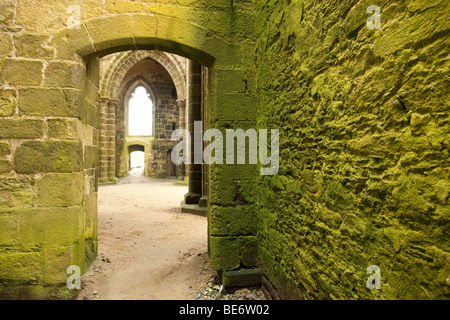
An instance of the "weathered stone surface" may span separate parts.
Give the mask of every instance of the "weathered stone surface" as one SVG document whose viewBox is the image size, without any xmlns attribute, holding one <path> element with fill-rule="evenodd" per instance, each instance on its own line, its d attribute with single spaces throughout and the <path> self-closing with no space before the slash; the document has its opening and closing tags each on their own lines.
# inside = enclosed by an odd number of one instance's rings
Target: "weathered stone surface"
<svg viewBox="0 0 450 320">
<path fill-rule="evenodd" d="M 79 61 L 78 55 L 87 56 L 91 55 L 96 50 L 91 41 L 87 30 L 84 24 L 81 24 L 81 29 L 66 29 L 57 33 L 51 41 L 51 45 L 56 48 L 56 58 L 59 59 L 66 60 Z"/>
<path fill-rule="evenodd" d="M 52 247 L 48 246 L 43 249 L 44 268 L 43 273 L 43 283 L 46 285 L 66 285 L 67 280 L 70 274 L 66 273 L 68 267 L 74 265 L 79 266 L 81 271 L 85 261 L 80 261 L 79 257 L 73 255 L 74 248 L 70 246 Z"/>
<path fill-rule="evenodd" d="M 26 28 L 26 30 L 38 33 L 44 33 L 53 34 L 57 31 L 67 27 L 68 20 L 73 13 L 68 12 L 68 8 L 73 5 L 79 5 L 80 7 L 82 21 L 103 14 L 103 4 L 97 0 L 85 0 L 75 3 L 71 0 L 47 0 L 38 2 L 33 0 L 20 0 L 18 2 L 16 16 L 16 23 Z"/>
<path fill-rule="evenodd" d="M 44 131 L 44 121 L 35 119 L 0 119 L 0 139 L 32 139 L 39 138 L 43 137 Z"/>
<path fill-rule="evenodd" d="M 210 238 L 211 262 L 211 267 L 215 270 L 225 271 L 228 270 L 238 270 L 241 266 L 245 268 L 253 268 L 258 266 L 258 240 L 257 236 L 250 235 L 248 236 L 217 236 L 211 235 Z"/>
<path fill-rule="evenodd" d="M 256 207 L 249 205 L 239 205 L 241 206 L 225 207 L 210 206 L 210 225 L 211 223 L 210 231 L 212 236 L 228 236 L 251 235 L 256 235 L 257 227 Z"/>
<path fill-rule="evenodd" d="M 11 148 L 9 143 L 5 141 L 0 141 L 0 158 L 10 154 Z"/>
<path fill-rule="evenodd" d="M 68 172 L 80 171 L 82 161 L 81 157 L 82 153 L 82 148 L 79 142 L 63 141 L 27 141 L 16 149 L 14 160 L 15 170 L 20 173 L 55 172 L 59 172 L 63 173 Z"/>
<path fill-rule="evenodd" d="M 262 275 L 261 270 L 257 269 L 241 269 L 243 270 L 229 271 L 224 271 L 222 274 L 222 281 L 225 288 L 231 288 L 246 287 L 257 286 L 261 285 L 262 279 Z"/>
<path fill-rule="evenodd" d="M 84 182 L 82 173 L 73 173 L 69 174 L 47 174 L 37 181 L 37 204 L 41 207 L 65 207 L 81 205 L 83 201 L 83 182 Z"/>
<path fill-rule="evenodd" d="M 53 59 L 54 53 L 54 49 L 46 45 L 50 37 L 45 35 L 35 34 L 26 34 L 21 34 L 14 37 L 14 43 L 16 50 L 15 52 L 17 57 L 20 57 L 36 59 Z"/>
<path fill-rule="evenodd" d="M 0 33 L 0 56 L 10 56 L 12 53 L 14 48 L 13 45 L 13 37 L 9 34 Z"/>
<path fill-rule="evenodd" d="M 79 119 L 63 118 L 53 118 L 47 120 L 48 129 L 47 136 L 52 139 L 71 140 L 76 140 L 81 138 L 80 128 L 81 126 Z"/>
<path fill-rule="evenodd" d="M 25 89 L 19 89 L 19 96 L 18 103 L 20 112 L 26 115 L 33 116 L 48 116 L 79 117 L 82 111 L 81 94 L 79 90 L 71 89 L 52 89 L 30 88 Z"/>
<path fill-rule="evenodd" d="M 84 167 L 87 168 L 96 168 L 98 165 L 98 155 L 99 157 L 98 147 L 94 146 L 85 146 L 84 151 Z"/>
<path fill-rule="evenodd" d="M 11 172 L 12 168 L 11 162 L 7 160 L 0 160 L 0 173 L 7 173 Z"/>
<path fill-rule="evenodd" d="M 19 284 L 38 283 L 42 279 L 42 275 L 39 269 L 40 261 L 40 255 L 36 252 L 9 252 L 0 252 L 0 279 L 9 283 L 10 285 Z"/>
<path fill-rule="evenodd" d="M 107 11 L 111 13 L 120 13 L 135 12 L 139 12 L 142 8 L 142 3 L 126 1 L 108 1 L 107 4 Z"/>
<path fill-rule="evenodd" d="M 239 246 L 239 241 L 234 237 L 220 237 L 210 236 L 210 248 L 211 252 L 210 256 L 211 260 L 211 267 L 215 270 L 234 270 L 240 267 Z"/>
<path fill-rule="evenodd" d="M 43 66 L 43 62 L 39 61 L 34 61 L 18 59 L 6 59 L 3 64 L 3 67 L 0 62 L 0 81 L 15 85 L 25 85 L 38 86 L 41 84 L 43 76 L 42 73 Z"/>
<path fill-rule="evenodd" d="M 17 95 L 15 91 L 16 90 L 12 90 L 9 89 L 5 90 L 0 90 L 0 116 L 12 116 L 15 112 L 16 109 Z"/>
<path fill-rule="evenodd" d="M 280 170 L 277 176 L 260 177 L 258 189 L 258 216 L 262 269 L 272 283 L 283 292 L 283 298 L 320 299 L 444 299 L 450 295 L 450 288 L 444 284 L 449 274 L 448 218 L 448 204 L 436 196 L 444 185 L 441 177 L 448 176 L 448 118 L 449 102 L 445 98 L 449 82 L 445 75 L 449 68 L 445 42 L 448 25 L 442 12 L 450 8 L 447 1 L 434 1 L 432 6 L 425 1 L 381 3 L 381 30 L 367 28 L 367 8 L 370 4 L 365 1 L 317 2 L 262 2 L 258 6 L 257 33 L 258 127 L 280 129 Z M 366 270 L 371 264 L 381 267 L 381 291 L 366 289 Z"/>
<path fill-rule="evenodd" d="M 65 62 L 49 62 L 45 70 L 44 86 L 49 87 L 69 87 L 81 89 L 84 83 L 83 78 L 85 75 L 85 70 L 83 66 L 77 63 Z"/>
<path fill-rule="evenodd" d="M 81 239 L 80 237 L 83 233 L 83 209 L 79 205 L 78 207 L 60 208 L 36 208 L 24 210 L 20 213 L 20 243 L 25 247 L 33 248 L 38 245 L 60 245 L 77 243 Z"/>
<path fill-rule="evenodd" d="M 108 17 L 101 19 L 89 21 L 86 24 L 87 29 L 98 52 L 105 51 L 115 47 L 133 49 L 134 46 L 133 41 L 133 32 L 132 17 L 129 15 L 122 15 L 109 18 Z"/>
<path fill-rule="evenodd" d="M 0 214 L 0 246 L 10 246 L 15 245 L 18 239 L 19 223 L 16 215 L 8 212 L 3 212 L 5 213 Z"/>
<path fill-rule="evenodd" d="M 15 5 L 14 1 L 10 0 L 5 0 L 0 3 L 0 27 L 1 29 L 5 29 L 7 30 L 9 26 L 13 25 L 14 17 Z"/>
<path fill-rule="evenodd" d="M 27 208 L 31 207 L 35 204 L 34 199 L 34 191 L 33 187 L 34 183 L 34 178 L 18 178 L 14 176 L 2 175 L 2 179 L 0 181 L 0 209 L 7 212 L 13 208 L 18 209 L 23 208 Z M 5 167 L 4 173 L 8 173 L 12 170 L 12 166 L 9 161 L 5 160 L 4 169 Z"/>
<path fill-rule="evenodd" d="M 211 176 L 212 231 L 219 236 L 210 237 L 211 265 L 218 270 L 229 271 L 261 264 L 262 270 L 283 298 L 326 299 L 444 299 L 449 296 L 448 195 L 448 70 L 448 20 L 449 2 L 442 0 L 378 3 L 382 10 L 382 30 L 371 30 L 366 28 L 368 1 L 231 1 L 177 0 L 145 1 L 80 1 L 82 20 L 81 29 L 67 30 L 68 8 L 74 0 L 2 0 L 0 4 L 0 117 L 20 118 L 26 126 L 44 119 L 48 126 L 46 138 L 76 141 L 16 141 L 21 138 L 42 138 L 40 129 L 19 131 L 13 122 L 3 122 L 5 139 L 12 139 L 0 154 L 0 223 L 0 244 L 9 248 L 0 250 L 0 297 L 33 298 L 56 293 L 58 297 L 68 297 L 67 290 L 57 289 L 63 279 L 61 272 L 71 253 L 76 257 L 69 262 L 92 260 L 96 253 L 95 200 L 95 149 L 81 144 L 96 145 L 98 75 L 94 56 L 127 49 L 159 49 L 181 54 L 209 66 L 210 77 L 207 87 L 208 125 L 235 128 L 241 122 L 254 123 L 254 127 L 280 129 L 280 170 L 277 176 L 259 177 L 258 166 L 213 165 L 208 172 Z M 37 201 L 44 205 L 63 205 L 72 201 L 68 194 L 82 189 L 61 192 L 61 201 L 40 196 L 37 189 L 54 191 L 38 173 L 82 172 L 84 163 L 86 188 L 82 207 L 37 208 Z M 381 266 L 382 292 L 365 288 L 366 268 L 374 264 Z M 84 72 L 71 68 L 93 60 L 93 65 Z M 73 219 L 87 217 L 86 229 Z M 4 286 L 2 279 L 11 279 L 14 288 Z M 256 234 L 251 221 L 256 215 L 258 229 Z M 101 141 L 105 147 L 112 147 L 116 141 Z M 13 164 L 10 155 L 11 149 L 15 150 Z M 163 151 L 168 145 L 155 145 Z"/>
</svg>

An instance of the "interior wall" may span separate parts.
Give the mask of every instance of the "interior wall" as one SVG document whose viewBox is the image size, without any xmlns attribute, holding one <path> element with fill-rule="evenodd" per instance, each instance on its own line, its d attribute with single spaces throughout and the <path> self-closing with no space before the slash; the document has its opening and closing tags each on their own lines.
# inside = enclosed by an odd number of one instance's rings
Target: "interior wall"
<svg viewBox="0 0 450 320">
<path fill-rule="evenodd" d="M 275 297 L 310 299 L 442 299 L 450 297 L 448 282 L 450 267 L 448 196 L 449 183 L 448 70 L 448 23 L 445 13 L 450 9 L 448 1 L 377 1 L 381 10 L 381 29 L 369 29 L 365 23 L 371 15 L 366 12 L 372 1 L 257 1 L 258 20 L 257 73 L 258 125 L 262 128 L 280 128 L 280 168 L 277 176 L 260 177 L 258 187 L 258 229 L 261 263 L 268 285 Z M 381 290 L 369 290 L 366 286 L 368 267 L 379 266 L 381 274 Z"/>
</svg>

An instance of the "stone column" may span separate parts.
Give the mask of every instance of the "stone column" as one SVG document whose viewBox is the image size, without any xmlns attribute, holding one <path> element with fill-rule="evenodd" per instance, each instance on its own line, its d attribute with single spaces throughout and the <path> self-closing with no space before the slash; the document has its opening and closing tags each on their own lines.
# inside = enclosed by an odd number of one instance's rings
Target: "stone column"
<svg viewBox="0 0 450 320">
<path fill-rule="evenodd" d="M 117 182 L 115 174 L 115 146 L 116 143 L 115 138 L 116 134 L 115 127 L 115 115 L 118 102 L 107 99 L 101 99 L 99 104 L 100 106 L 99 129 L 98 133 L 99 153 L 99 183 L 113 183 Z"/>
<path fill-rule="evenodd" d="M 99 157 L 99 183 L 106 183 L 108 180 L 108 159 L 106 150 L 105 146 L 107 141 L 105 132 L 107 127 L 107 112 L 109 101 L 109 99 L 101 99 L 99 103 L 99 126 L 98 135 Z"/>
<path fill-rule="evenodd" d="M 190 154 L 189 156 L 191 163 L 188 167 L 189 187 L 189 191 L 185 196 L 185 204 L 197 204 L 202 196 L 202 164 L 195 164 L 195 158 L 201 158 L 199 152 L 202 152 L 202 142 L 197 140 L 197 147 L 196 144 L 196 140 L 194 134 L 195 121 L 202 121 L 202 114 L 201 110 L 202 102 L 201 79 L 202 68 L 200 64 L 194 61 L 188 60 L 187 65 L 188 74 L 187 79 L 188 96 L 187 99 L 187 128 L 191 136 Z"/>
<path fill-rule="evenodd" d="M 117 183 L 116 172 L 116 139 L 116 110 L 118 106 L 118 101 L 113 100 L 109 102 L 108 107 L 106 127 L 106 140 L 108 160 L 108 178 L 109 182 Z"/>
<path fill-rule="evenodd" d="M 186 129 L 186 101 L 184 100 L 179 100 L 178 102 L 177 100 L 177 104 L 179 115 L 179 129 Z M 183 181 L 185 177 L 185 164 L 183 163 L 179 165 L 178 166 L 178 180 Z"/>
</svg>

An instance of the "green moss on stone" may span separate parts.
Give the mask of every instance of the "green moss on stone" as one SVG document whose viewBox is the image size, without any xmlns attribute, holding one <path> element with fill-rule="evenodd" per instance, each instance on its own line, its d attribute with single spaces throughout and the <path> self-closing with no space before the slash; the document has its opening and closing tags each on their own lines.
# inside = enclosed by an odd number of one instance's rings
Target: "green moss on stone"
<svg viewBox="0 0 450 320">
<path fill-rule="evenodd" d="M 81 161 L 82 151 L 80 143 L 68 141 L 27 141 L 17 148 L 14 157 L 15 171 L 22 173 L 51 172 L 67 172 L 80 171 L 82 160 Z"/>
</svg>

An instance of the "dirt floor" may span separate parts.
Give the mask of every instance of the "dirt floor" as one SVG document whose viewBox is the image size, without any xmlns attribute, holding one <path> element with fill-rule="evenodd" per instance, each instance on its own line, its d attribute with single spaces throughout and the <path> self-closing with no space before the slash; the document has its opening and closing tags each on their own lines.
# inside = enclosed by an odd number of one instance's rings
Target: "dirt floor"
<svg viewBox="0 0 450 320">
<path fill-rule="evenodd" d="M 134 299 L 169 300 L 196 299 L 196 291 L 205 286 L 214 279 L 215 274 L 209 267 L 209 259 L 207 253 L 207 218 L 180 212 L 180 203 L 187 190 L 186 186 L 177 185 L 175 179 L 161 180 L 144 177 L 141 169 L 134 169 L 128 177 L 121 179 L 117 185 L 100 186 L 99 193 L 98 234 L 98 256 L 82 277 L 82 288 L 77 299 L 123 300 Z"/>
</svg>

